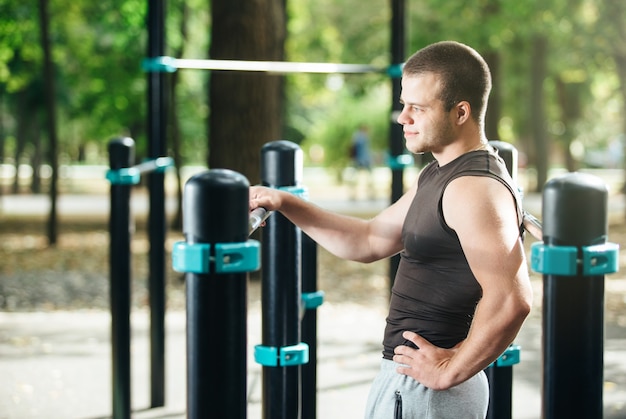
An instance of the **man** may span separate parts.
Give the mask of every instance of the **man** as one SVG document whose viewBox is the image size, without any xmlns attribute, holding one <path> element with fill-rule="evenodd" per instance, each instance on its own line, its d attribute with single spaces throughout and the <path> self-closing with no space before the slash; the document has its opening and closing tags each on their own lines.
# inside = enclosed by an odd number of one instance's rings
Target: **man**
<svg viewBox="0 0 626 419">
<path fill-rule="evenodd" d="M 532 295 L 520 233 L 522 220 L 519 196 L 503 162 L 489 146 L 484 131 L 484 120 L 491 81 L 489 69 L 480 55 L 468 46 L 455 42 L 440 42 L 420 50 L 407 60 L 403 69 L 401 100 L 403 108 L 397 120 L 403 127 L 407 150 L 415 153 L 432 152 L 435 160 L 422 170 L 416 183 L 396 202 L 368 221 L 329 212 L 287 193 L 260 187 L 251 187 L 250 208 L 263 207 L 281 212 L 321 245 L 337 256 L 355 261 L 370 262 L 402 252 L 393 288 L 383 344 L 381 371 L 373 383 L 366 409 L 366 418 L 485 418 L 488 402 L 488 385 L 483 370 L 498 357 L 514 339 L 530 310 Z"/>
</svg>

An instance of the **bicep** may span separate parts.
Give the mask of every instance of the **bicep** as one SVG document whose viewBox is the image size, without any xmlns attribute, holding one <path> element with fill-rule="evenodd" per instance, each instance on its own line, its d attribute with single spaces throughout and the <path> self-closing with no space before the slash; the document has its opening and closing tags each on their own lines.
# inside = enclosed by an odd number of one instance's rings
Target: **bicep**
<svg viewBox="0 0 626 419">
<path fill-rule="evenodd" d="M 451 182 L 444 195 L 443 208 L 445 220 L 456 232 L 469 265 L 483 290 L 483 294 L 493 292 L 508 292 L 520 286 L 519 282 L 524 281 L 527 275 L 525 257 L 519 233 L 517 210 L 515 200 L 509 190 L 497 180 L 485 177 L 463 177 Z"/>
</svg>

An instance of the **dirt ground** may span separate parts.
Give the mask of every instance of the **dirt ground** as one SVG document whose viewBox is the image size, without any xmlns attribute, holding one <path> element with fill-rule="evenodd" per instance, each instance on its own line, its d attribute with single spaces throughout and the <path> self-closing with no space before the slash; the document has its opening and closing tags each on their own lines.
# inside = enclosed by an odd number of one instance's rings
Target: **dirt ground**
<svg viewBox="0 0 626 419">
<path fill-rule="evenodd" d="M 33 311 L 95 309 L 107 310 L 109 306 L 109 235 L 107 224 L 97 221 L 63 221 L 59 228 L 58 244 L 49 247 L 45 234 L 45 222 L 41 220 L 31 220 L 12 219 L 0 222 L 0 311 Z M 371 302 L 372 298 L 387 298 L 387 279 L 388 263 L 384 261 L 367 265 L 341 260 L 320 249 L 318 253 L 318 273 L 320 289 L 328 289 L 327 298 L 331 301 Z M 149 243 L 145 227 L 142 223 L 137 223 L 131 244 L 132 252 L 132 301 L 134 307 L 143 307 L 149 304 L 149 296 L 147 287 Z M 184 280 L 183 275 L 172 270 L 170 251 L 175 242 L 184 239 L 180 232 L 170 231 L 166 242 L 167 302 L 168 308 L 184 309 Z M 259 298 L 259 283 L 258 274 L 252 274 L 250 282 L 250 300 Z"/>
<path fill-rule="evenodd" d="M 58 243 L 54 246 L 47 246 L 44 220 L 11 218 L 0 221 L 0 311 L 38 311 L 84 309 L 108 310 L 109 254 L 109 237 L 107 222 L 84 220 L 62 220 L 59 227 Z M 382 261 L 370 264 L 363 264 L 341 260 L 319 248 L 318 255 L 318 276 L 319 288 L 326 291 L 326 301 L 334 302 L 372 303 L 372 299 L 388 299 L 388 261 Z M 147 256 L 149 248 L 145 224 L 138 220 L 132 242 L 132 262 L 133 270 L 132 299 L 134 307 L 143 307 L 150 303 L 147 287 L 148 265 Z M 168 308 L 183 309 L 185 304 L 183 275 L 171 270 L 171 259 L 169 252 L 175 242 L 183 239 L 180 232 L 170 231 L 166 242 L 167 302 Z M 626 323 L 626 288 L 608 286 L 606 296 L 606 320 Z M 606 276 L 607 284 L 620 282 L 612 279 L 626 279 L 626 223 L 613 223 L 609 229 L 609 242 L 620 244 L 620 272 Z M 259 276 L 252 274 L 249 291 L 251 301 L 259 298 Z M 541 292 L 541 276 L 532 272 L 532 278 L 537 292 Z M 539 305 L 541 300 L 536 294 L 534 303 Z M 526 243 L 528 248 L 533 241 L 531 237 Z"/>
</svg>

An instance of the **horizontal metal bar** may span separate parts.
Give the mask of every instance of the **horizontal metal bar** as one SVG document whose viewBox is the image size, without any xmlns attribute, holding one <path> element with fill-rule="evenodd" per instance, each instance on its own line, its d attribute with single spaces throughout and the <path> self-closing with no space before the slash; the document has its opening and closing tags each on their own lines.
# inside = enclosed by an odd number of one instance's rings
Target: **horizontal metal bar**
<svg viewBox="0 0 626 419">
<path fill-rule="evenodd" d="M 272 211 L 267 211 L 265 208 L 259 207 L 250 212 L 249 217 L 249 236 L 257 229 L 262 226 L 265 221 L 272 213 Z"/>
<path fill-rule="evenodd" d="M 160 71 L 173 72 L 179 69 L 192 69 L 226 71 L 239 71 L 264 72 L 277 74 L 300 73 L 321 73 L 325 74 L 348 73 L 362 74 L 367 73 L 379 73 L 386 74 L 392 77 L 400 77 L 402 72 L 402 64 L 383 67 L 365 64 L 351 64 L 304 62 L 262 61 L 228 60 L 204 59 L 181 59 L 170 57 L 154 57 L 143 60 L 143 68 L 147 71 Z"/>
</svg>

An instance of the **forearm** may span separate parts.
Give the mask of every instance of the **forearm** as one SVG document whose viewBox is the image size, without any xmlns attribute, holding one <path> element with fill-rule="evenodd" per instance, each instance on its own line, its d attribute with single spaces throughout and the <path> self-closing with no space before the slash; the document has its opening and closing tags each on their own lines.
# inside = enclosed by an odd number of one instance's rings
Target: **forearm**
<svg viewBox="0 0 626 419">
<path fill-rule="evenodd" d="M 336 213 L 323 209 L 288 192 L 257 186 L 250 189 L 250 210 L 260 206 L 271 211 L 279 211 L 320 245 L 335 255 L 345 259 L 363 262 L 370 262 L 391 256 L 402 249 L 401 235 L 402 225 L 411 198 L 405 196 L 373 218 L 368 220 L 348 216 Z"/>
<path fill-rule="evenodd" d="M 284 216 L 300 228 L 316 242 L 331 253 L 343 259 L 362 261 L 367 261 L 371 256 L 372 252 L 367 243 L 368 220 L 366 220 L 335 213 L 328 211 L 292 195 L 283 197 L 281 206 L 279 210 Z"/>
<path fill-rule="evenodd" d="M 477 306 L 468 336 L 451 359 L 447 370 L 449 374 L 447 378 L 449 382 L 446 386 L 453 386 L 465 381 L 487 367 L 499 357 L 515 339 L 530 309 L 527 299 L 520 296 L 509 296 L 490 299 L 483 298 Z"/>
</svg>

